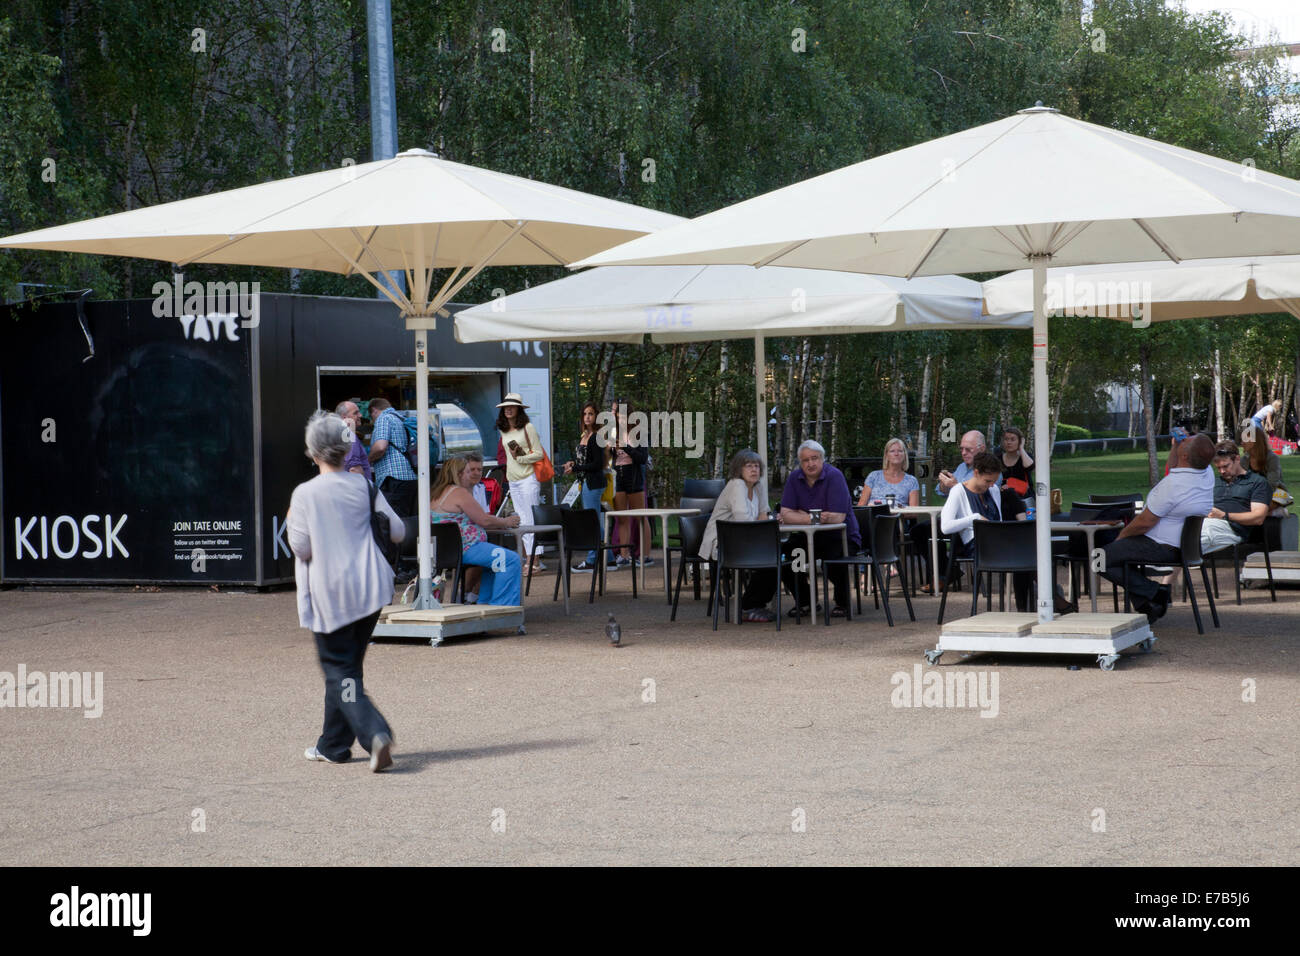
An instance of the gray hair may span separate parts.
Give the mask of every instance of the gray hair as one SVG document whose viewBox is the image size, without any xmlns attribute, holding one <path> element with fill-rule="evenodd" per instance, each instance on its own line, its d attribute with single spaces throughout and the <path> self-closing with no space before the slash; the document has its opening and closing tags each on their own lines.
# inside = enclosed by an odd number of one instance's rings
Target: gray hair
<svg viewBox="0 0 1300 956">
<path fill-rule="evenodd" d="M 808 438 L 799 445 L 796 454 L 796 458 L 806 449 L 810 449 L 816 451 L 824 460 L 826 456 L 824 447 L 818 442 Z"/>
<path fill-rule="evenodd" d="M 476 462 L 482 464 L 484 461 L 483 455 L 477 451 L 472 450 L 462 453 L 460 456 L 468 462 Z"/>
<path fill-rule="evenodd" d="M 353 432 L 338 415 L 318 410 L 309 418 L 305 432 L 306 455 L 316 461 L 323 462 L 333 467 L 341 466 L 352 446 Z"/>
<path fill-rule="evenodd" d="M 341 417 L 345 414 L 349 405 L 353 405 L 357 404 L 350 400 L 345 400 L 336 405 L 335 414 Z"/>
<path fill-rule="evenodd" d="M 761 477 L 763 470 L 762 458 L 754 451 L 750 449 L 743 449 L 735 454 L 731 460 L 728 475 L 729 479 L 743 478 L 743 468 L 750 463 L 758 464 Z"/>
</svg>

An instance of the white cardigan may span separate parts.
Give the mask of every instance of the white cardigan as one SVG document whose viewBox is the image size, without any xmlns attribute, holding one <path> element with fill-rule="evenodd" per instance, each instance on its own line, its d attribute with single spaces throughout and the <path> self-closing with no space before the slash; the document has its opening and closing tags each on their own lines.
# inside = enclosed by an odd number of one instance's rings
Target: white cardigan
<svg viewBox="0 0 1300 956">
<path fill-rule="evenodd" d="M 717 560 L 717 521 L 722 520 L 750 520 L 746 504 L 749 499 L 748 487 L 743 478 L 732 478 L 727 484 L 715 503 L 701 543 L 699 557 L 706 560 Z M 755 495 L 760 517 L 769 511 L 768 487 L 765 480 L 760 479 Z"/>
<path fill-rule="evenodd" d="M 960 533 L 962 542 L 968 545 L 972 542 L 974 533 L 972 526 L 975 520 L 982 520 L 982 516 L 971 509 L 969 498 L 964 485 L 958 485 L 948 493 L 940 518 L 940 528 L 945 535 Z M 1000 520 L 1001 516 L 1000 509 L 1001 505 L 1000 496 L 989 492 Z"/>
</svg>

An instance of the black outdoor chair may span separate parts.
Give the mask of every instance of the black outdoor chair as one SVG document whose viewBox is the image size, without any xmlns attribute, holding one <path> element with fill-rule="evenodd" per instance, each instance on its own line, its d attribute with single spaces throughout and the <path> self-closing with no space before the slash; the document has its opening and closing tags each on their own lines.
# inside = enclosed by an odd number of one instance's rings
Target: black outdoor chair
<svg viewBox="0 0 1300 956">
<path fill-rule="evenodd" d="M 1005 577 L 1008 573 L 1037 571 L 1037 552 L 1036 529 L 1034 523 L 1026 521 L 980 521 L 973 523 L 974 543 L 973 578 L 971 616 L 977 613 L 981 574 L 988 574 L 988 593 L 986 609 L 992 610 L 993 574 L 999 574 L 999 611 L 1005 610 Z"/>
<path fill-rule="evenodd" d="M 1080 594 L 1092 558 L 1087 549 L 1087 536 L 1081 532 L 1066 532 L 1067 542 L 1063 549 L 1053 548 L 1054 559 L 1064 563 L 1069 570 L 1072 596 Z M 1067 515 L 1060 516 L 1063 520 L 1084 521 L 1131 521 L 1135 514 L 1134 500 L 1109 502 L 1073 502 L 1071 510 Z M 1103 548 L 1117 537 L 1122 529 L 1098 531 L 1094 537 L 1094 547 Z M 1117 596 L 1114 609 L 1118 611 Z"/>
<path fill-rule="evenodd" d="M 528 567 L 524 593 L 526 597 L 530 590 L 533 573 L 533 560 L 536 555 L 543 552 L 545 545 L 555 545 L 558 549 L 559 541 L 559 531 L 534 533 L 532 552 L 527 556 Z M 532 525 L 560 525 L 563 508 L 555 505 L 537 504 L 532 507 Z"/>
<path fill-rule="evenodd" d="M 853 566 L 853 579 L 858 613 L 861 614 L 861 597 L 859 567 L 869 567 L 873 578 L 877 608 L 883 603 L 888 626 L 894 626 L 889 600 L 889 579 L 880 569 L 897 568 L 902 593 L 907 605 L 910 620 L 916 621 L 910 595 L 907 588 L 906 572 L 897 550 L 897 530 L 899 518 L 891 514 L 861 515 L 859 519 L 864 542 L 864 549 L 859 554 L 823 559 L 823 606 L 826 611 L 826 623 L 830 622 L 829 568 L 838 565 Z M 846 609 L 847 620 L 852 620 L 852 606 Z M 869 510 L 855 508 L 855 512 Z"/>
<path fill-rule="evenodd" d="M 561 573 L 570 581 L 567 586 L 571 594 L 571 563 L 574 555 L 596 551 L 598 563 L 592 573 L 592 581 L 589 593 L 589 604 L 594 603 L 597 587 L 603 597 L 605 580 L 606 553 L 614 549 L 602 540 L 601 513 L 593 509 L 561 509 L 558 515 L 564 536 L 564 548 L 559 557 L 561 567 L 556 577 L 553 600 L 558 599 Z M 632 576 L 634 597 L 636 593 L 637 581 L 635 572 Z"/>
<path fill-rule="evenodd" d="M 700 576 L 703 565 L 709 565 L 711 577 L 710 605 L 706 613 L 711 613 L 714 586 L 713 577 L 713 560 L 699 557 L 699 551 L 710 517 L 703 514 L 695 516 L 681 516 L 680 521 L 680 530 L 681 544 L 669 550 L 680 551 L 682 556 L 679 564 L 670 620 L 675 621 L 683 579 L 688 565 L 692 568 L 692 574 L 694 585 L 694 599 L 698 602 L 701 598 L 701 585 Z"/>
<path fill-rule="evenodd" d="M 1137 512 L 1135 502 L 1071 502 L 1071 509 L 1068 515 L 1069 520 L 1081 521 L 1098 520 L 1122 520 L 1126 522 L 1131 521 Z"/>
<path fill-rule="evenodd" d="M 682 495 L 683 498 L 718 498 L 726 486 L 726 479 L 685 479 Z"/>
<path fill-rule="evenodd" d="M 1139 494 L 1103 495 L 1089 494 L 1089 503 L 1134 503 L 1143 500 L 1143 496 Z"/>
<path fill-rule="evenodd" d="M 464 577 L 462 559 L 462 540 L 458 524 L 451 522 L 438 522 L 431 525 L 431 540 L 434 546 L 431 572 L 435 575 L 442 571 L 454 571 L 452 587 L 449 592 L 453 602 L 464 602 Z M 418 561 L 418 516 L 410 516 L 403 519 L 405 536 L 400 546 L 400 557 Z"/>
<path fill-rule="evenodd" d="M 717 501 L 717 497 L 689 497 L 683 496 L 679 502 L 679 507 L 685 509 L 694 508 L 699 509 L 701 515 L 707 519 L 711 513 Z M 670 532 L 669 536 L 671 544 L 665 542 L 665 560 L 670 562 L 670 551 L 679 551 L 681 547 L 680 516 L 679 517 L 679 531 Z M 668 571 L 671 577 L 671 562 Z M 698 598 L 698 582 L 697 584 L 697 600 Z"/>
<path fill-rule="evenodd" d="M 775 569 L 777 574 L 776 589 L 776 622 L 778 632 L 781 626 L 782 569 L 792 563 L 782 558 L 778 520 L 761 521 L 718 521 L 716 525 L 718 541 L 717 595 L 711 594 L 712 605 L 713 629 L 717 630 L 719 611 L 727 591 L 727 571 L 733 572 L 733 591 L 737 604 L 737 624 L 742 622 L 740 571 Z M 797 600 L 795 601 L 796 623 L 801 623 Z"/>
<path fill-rule="evenodd" d="M 1201 552 L 1200 537 L 1203 515 L 1185 517 L 1182 529 L 1179 552 L 1179 563 L 1183 572 L 1184 588 L 1192 608 L 1198 634 L 1205 634 L 1190 572 L 1191 568 L 1200 568 L 1215 629 L 1220 627 L 1211 583 L 1206 565 Z M 1135 565 L 1140 573 L 1144 567 L 1157 565 L 1150 561 L 1119 562 L 1122 569 Z M 1126 614 L 1132 610 L 1131 597 L 1126 588 L 1124 607 Z"/>
<path fill-rule="evenodd" d="M 1237 605 L 1241 606 L 1241 570 L 1243 559 L 1249 555 L 1261 551 L 1263 552 L 1271 601 L 1277 601 L 1269 551 L 1282 550 L 1281 540 L 1282 518 L 1266 517 L 1262 525 L 1250 529 L 1250 534 L 1238 544 L 1219 549 L 1204 556 L 1209 562 L 1212 569 L 1215 597 L 1219 596 L 1218 579 L 1218 561 L 1221 556 L 1232 555 Z"/>
</svg>

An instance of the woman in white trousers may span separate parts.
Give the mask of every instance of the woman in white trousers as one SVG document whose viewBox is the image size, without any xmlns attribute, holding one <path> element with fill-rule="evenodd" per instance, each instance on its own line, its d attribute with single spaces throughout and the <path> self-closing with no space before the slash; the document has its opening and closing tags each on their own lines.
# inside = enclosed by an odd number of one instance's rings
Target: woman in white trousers
<svg viewBox="0 0 1300 956">
<path fill-rule="evenodd" d="M 506 456 L 506 473 L 513 505 L 523 524 L 533 524 L 533 506 L 540 504 L 540 484 L 534 474 L 533 463 L 543 460 L 544 452 L 540 436 L 526 414 L 526 406 L 517 393 L 509 393 L 498 406 L 500 413 L 496 424 Z M 544 570 L 541 562 L 533 557 L 534 536 L 526 533 L 523 537 L 524 551 L 535 572 Z"/>
</svg>

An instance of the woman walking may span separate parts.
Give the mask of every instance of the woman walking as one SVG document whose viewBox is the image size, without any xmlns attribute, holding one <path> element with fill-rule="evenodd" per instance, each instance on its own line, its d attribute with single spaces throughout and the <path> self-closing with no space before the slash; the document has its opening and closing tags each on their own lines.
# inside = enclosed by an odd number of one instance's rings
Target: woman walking
<svg viewBox="0 0 1300 956">
<path fill-rule="evenodd" d="M 380 611 L 393 597 L 393 571 L 376 544 L 371 528 L 371 493 L 375 511 L 388 515 L 391 541 L 400 542 L 404 536 L 403 522 L 387 502 L 362 475 L 342 469 L 353 443 L 353 432 L 339 416 L 318 411 L 308 421 L 305 437 L 307 453 L 321 473 L 294 489 L 286 519 L 287 538 L 294 555 L 300 625 L 313 633 L 325 681 L 324 724 L 316 745 L 305 750 L 306 759 L 338 764 L 350 759 L 352 743 L 358 740 L 370 754 L 370 769 L 377 773 L 392 765 L 393 732 L 365 692 L 363 681 L 363 659 Z"/>
<path fill-rule="evenodd" d="M 598 440 L 599 431 L 596 424 L 599 412 L 595 403 L 589 402 L 583 406 L 581 413 L 581 432 L 574 450 L 574 458 L 564 464 L 564 474 L 576 476 L 581 482 L 581 501 L 584 509 L 601 513 L 601 500 L 607 484 L 606 469 L 608 465 L 609 456 Z M 597 560 L 596 551 L 588 551 L 586 559 L 573 567 L 573 571 L 580 572 L 593 571 Z M 604 521 L 601 525 L 603 535 Z"/>
<path fill-rule="evenodd" d="M 509 393 L 497 407 L 501 410 L 496 425 L 505 454 L 510 494 L 515 510 L 524 524 L 533 524 L 532 508 L 540 503 L 540 484 L 535 476 L 533 465 L 544 457 L 544 450 L 538 430 L 529 422 L 525 404 L 517 393 Z M 544 565 L 533 554 L 534 538 L 533 534 L 524 534 L 523 539 L 524 550 L 533 572 L 544 571 Z"/>
</svg>

